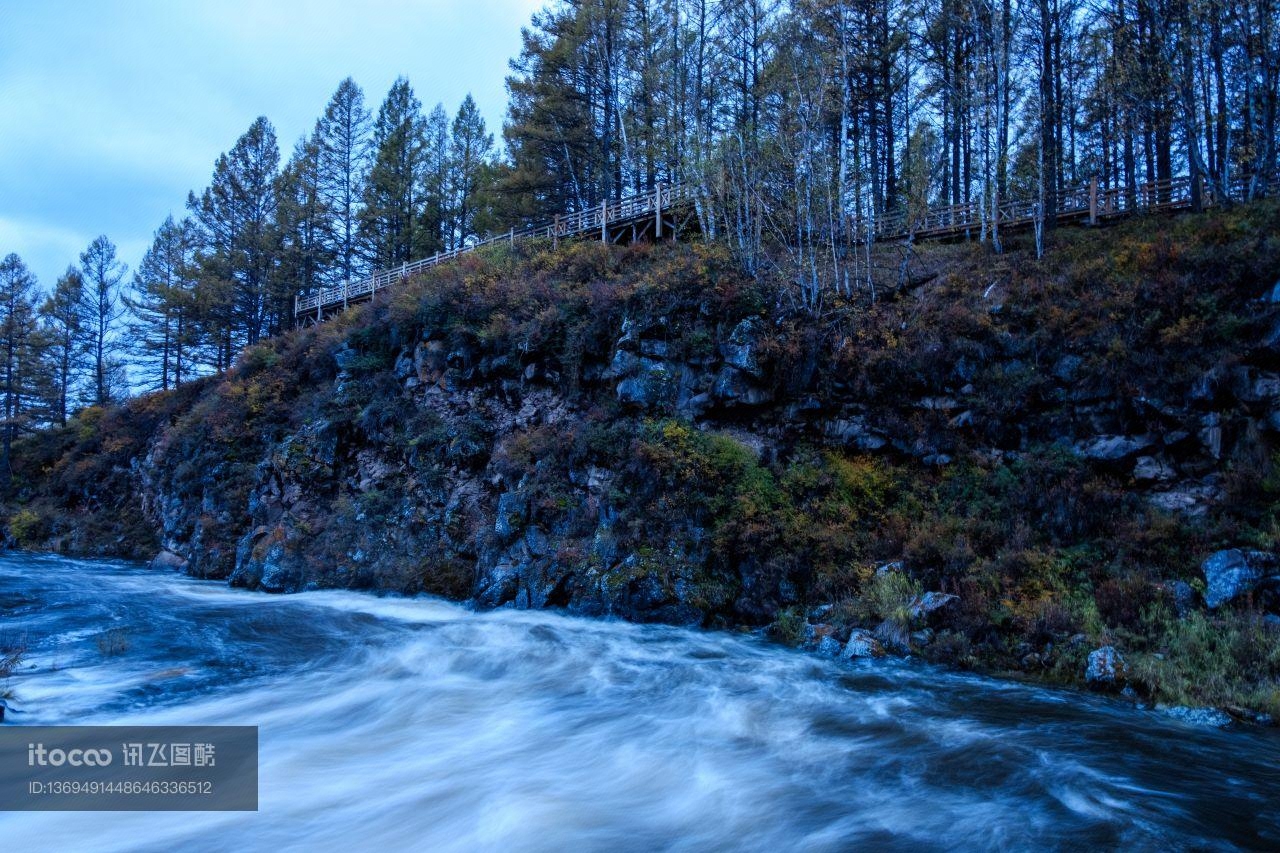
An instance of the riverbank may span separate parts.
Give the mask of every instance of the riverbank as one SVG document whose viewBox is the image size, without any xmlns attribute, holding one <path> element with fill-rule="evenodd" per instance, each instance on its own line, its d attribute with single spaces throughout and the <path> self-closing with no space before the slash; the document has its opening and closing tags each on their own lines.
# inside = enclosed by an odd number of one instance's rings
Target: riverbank
<svg viewBox="0 0 1280 853">
<path fill-rule="evenodd" d="M 834 301 L 820 318 L 788 310 L 786 283 L 744 278 L 716 247 L 573 247 L 524 255 L 501 250 L 432 272 L 328 323 L 249 348 L 233 372 L 107 410 L 88 409 L 68 428 L 28 438 L 18 452 L 17 495 L 3 510 L 11 542 L 60 551 L 135 556 L 266 592 L 343 588 L 427 592 L 489 608 L 548 609 L 690 626 L 767 628 L 773 638 L 835 655 L 908 653 L 951 666 L 1135 693 L 1142 702 L 1225 708 L 1243 718 L 1280 713 L 1280 629 L 1275 625 L 1280 342 L 1274 272 L 1280 265 L 1280 211 L 1263 203 L 1238 210 L 1057 233 L 1043 262 L 1023 246 L 997 257 L 965 245 L 921 247 L 910 259 L 877 258 L 877 288 Z"/>
</svg>

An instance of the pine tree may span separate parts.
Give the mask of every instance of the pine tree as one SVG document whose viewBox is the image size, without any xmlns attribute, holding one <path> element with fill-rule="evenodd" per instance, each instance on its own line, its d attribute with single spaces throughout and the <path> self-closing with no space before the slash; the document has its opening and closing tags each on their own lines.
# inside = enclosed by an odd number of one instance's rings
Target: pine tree
<svg viewBox="0 0 1280 853">
<path fill-rule="evenodd" d="M 80 321 L 90 374 L 86 391 L 87 401 L 93 405 L 104 405 L 117 399 L 126 391 L 121 376 L 122 362 L 116 349 L 118 342 L 115 337 L 118 322 L 125 311 L 120 296 L 120 285 L 127 272 L 127 266 L 118 260 L 116 246 L 105 236 L 98 236 L 80 256 L 80 269 L 84 284 L 79 305 Z"/>
<path fill-rule="evenodd" d="M 146 387 L 168 390 L 182 383 L 191 370 L 189 353 L 193 332 L 192 316 L 195 310 L 195 288 L 193 256 L 194 236 L 190 220 L 176 222 L 170 215 L 159 228 L 134 277 L 134 295 L 124 298 L 133 315 L 129 328 L 129 342 Z"/>
<path fill-rule="evenodd" d="M 349 76 L 340 83 L 317 126 L 319 194 L 331 220 L 325 236 L 329 241 L 328 248 L 334 259 L 330 274 L 325 277 L 327 283 L 354 280 L 365 272 L 365 251 L 360 240 L 360 215 L 364 181 L 370 155 L 370 115 L 364 104 L 364 93 Z"/>
<path fill-rule="evenodd" d="M 369 244 L 375 268 L 384 269 L 414 260 L 414 239 L 423 208 L 420 192 L 425 145 L 421 106 L 406 78 L 396 80 L 379 110 L 373 130 L 374 159 L 365 186 L 364 208 L 362 212 L 362 232 Z"/>
<path fill-rule="evenodd" d="M 300 141 L 277 181 L 276 229 L 279 236 L 279 252 L 274 274 L 282 292 L 308 293 L 328 282 L 344 280 L 340 273 L 335 277 L 336 249 L 340 247 L 340 236 L 332 232 L 334 222 L 321 181 L 322 134 L 319 124 L 311 137 Z"/>
<path fill-rule="evenodd" d="M 483 119 L 472 97 L 467 94 L 452 125 L 450 153 L 451 197 L 452 215 L 450 226 L 453 248 L 464 246 L 470 238 L 477 236 L 476 217 L 482 205 L 481 197 L 494 143 L 493 136 L 488 133 Z"/>
<path fill-rule="evenodd" d="M 451 175 L 449 121 L 442 104 L 437 104 L 427 116 L 423 128 L 424 148 L 421 175 L 422 185 L 419 191 L 423 202 L 423 209 L 416 238 L 415 257 L 426 257 L 447 248 L 451 248 L 449 226 L 453 216 L 453 205 L 449 194 Z"/>
<path fill-rule="evenodd" d="M 274 129 L 265 117 L 258 118 L 229 152 L 218 158 L 211 184 L 198 199 L 192 193 L 187 204 L 200 228 L 205 279 L 210 279 L 212 290 L 229 290 L 230 301 L 213 307 L 219 315 L 219 368 L 229 367 L 236 347 L 257 342 L 262 336 L 282 330 L 292 319 L 293 289 L 287 289 L 274 273 L 279 253 L 279 233 L 276 220 L 277 197 L 276 174 L 279 164 L 279 153 Z"/>
<path fill-rule="evenodd" d="M 40 307 L 46 342 L 45 356 L 49 366 L 50 381 L 48 406 L 52 420 L 61 425 L 66 424 L 72 402 L 78 373 L 83 366 L 83 346 L 81 305 L 83 298 L 84 282 L 79 270 L 70 265 L 56 283 L 53 291 Z"/>
<path fill-rule="evenodd" d="M 10 254 L 0 262 L 0 360 L 0 397 L 3 419 L 0 423 L 0 472 L 6 493 L 9 489 L 12 471 L 11 461 L 12 445 L 20 431 L 29 426 L 38 386 L 39 350 L 35 303 L 35 279 L 17 254 Z"/>
</svg>

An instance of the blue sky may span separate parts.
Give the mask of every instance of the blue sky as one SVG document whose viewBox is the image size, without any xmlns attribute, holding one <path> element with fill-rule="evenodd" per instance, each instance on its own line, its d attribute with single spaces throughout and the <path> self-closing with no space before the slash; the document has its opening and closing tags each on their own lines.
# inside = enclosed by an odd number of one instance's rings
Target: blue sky
<svg viewBox="0 0 1280 853">
<path fill-rule="evenodd" d="M 541 0 L 208 0 L 0 0 L 0 256 L 17 251 L 47 289 L 98 233 L 106 234 L 119 246 L 121 258 L 134 269 L 164 216 L 183 214 L 187 191 L 207 185 L 215 161 L 259 115 L 266 115 L 276 127 L 283 158 L 301 135 L 308 133 L 339 81 L 350 74 L 362 87 L 373 112 L 397 75 L 406 75 L 426 107 L 442 101 L 451 115 L 471 91 L 495 135 L 500 135 L 508 60 L 520 49 L 520 32 Z"/>
</svg>

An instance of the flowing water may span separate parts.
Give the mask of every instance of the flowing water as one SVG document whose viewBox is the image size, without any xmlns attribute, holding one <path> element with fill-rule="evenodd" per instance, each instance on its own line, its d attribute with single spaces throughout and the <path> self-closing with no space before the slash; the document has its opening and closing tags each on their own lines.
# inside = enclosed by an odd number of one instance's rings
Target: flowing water
<svg viewBox="0 0 1280 853">
<path fill-rule="evenodd" d="M 255 813 L 0 813 L 0 845 L 5 851 L 374 850 L 558 851 L 565 850 L 931 850 L 936 849 L 1143 850 L 1280 848 L 1280 738 L 1272 732 L 1203 730 L 1093 696 L 1012 684 L 899 661 L 843 665 L 770 645 L 755 637 L 509 611 L 478 614 L 446 602 L 326 591 L 274 598 L 124 564 L 0 554 L 0 634 L 27 637 L 29 658 L 8 685 L 15 695 L 6 724 L 246 724 L 260 727 L 260 810 Z"/>
</svg>

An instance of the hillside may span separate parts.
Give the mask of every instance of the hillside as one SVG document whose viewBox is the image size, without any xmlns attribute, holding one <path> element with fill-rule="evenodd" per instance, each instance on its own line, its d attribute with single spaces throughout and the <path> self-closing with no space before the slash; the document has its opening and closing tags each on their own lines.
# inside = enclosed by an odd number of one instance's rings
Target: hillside
<svg viewBox="0 0 1280 853">
<path fill-rule="evenodd" d="M 9 542 L 20 547 L 139 558 L 270 592 L 335 587 L 433 593 L 490 607 L 563 607 L 575 613 L 719 627 L 766 626 L 777 639 L 843 655 L 910 652 L 940 662 L 1072 683 L 1086 681 L 1158 702 L 1280 714 L 1280 598 L 1275 587 L 1280 399 L 1280 207 L 1265 203 L 1207 214 L 1056 233 L 1043 262 L 1019 244 L 1000 257 L 968 244 L 918 247 L 901 288 L 898 250 L 879 247 L 877 296 L 831 302 L 820 317 L 789 310 L 783 283 L 748 279 L 713 245 L 494 249 L 430 271 L 374 303 L 244 351 L 232 372 L 110 409 L 86 409 L 67 428 L 28 437 L 16 451 L 17 499 L 3 509 Z"/>
</svg>

